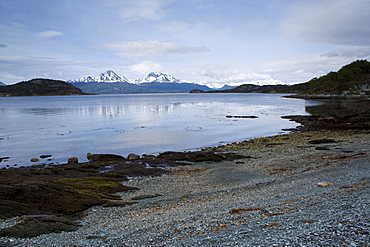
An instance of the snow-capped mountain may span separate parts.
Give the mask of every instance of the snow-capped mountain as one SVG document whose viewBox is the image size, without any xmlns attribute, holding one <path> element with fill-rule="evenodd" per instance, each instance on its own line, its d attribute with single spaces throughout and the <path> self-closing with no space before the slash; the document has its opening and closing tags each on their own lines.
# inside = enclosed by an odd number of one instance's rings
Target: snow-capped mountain
<svg viewBox="0 0 370 247">
<path fill-rule="evenodd" d="M 117 74 L 113 71 L 111 70 L 107 70 L 107 71 L 96 76 L 95 77 L 87 76 L 78 79 L 72 80 L 67 81 L 71 83 L 76 83 L 80 82 L 89 83 L 93 82 L 102 83 L 127 83 L 130 81 L 124 77 Z"/>
<path fill-rule="evenodd" d="M 135 80 L 136 85 L 137 84 L 146 83 L 181 83 L 184 82 L 174 77 L 173 76 L 162 73 L 159 73 L 157 74 L 153 72 L 150 72 L 147 77 L 140 79 Z"/>
<path fill-rule="evenodd" d="M 5 84 L 1 82 L 0 81 L 0 86 L 6 86 L 6 84 Z"/>
<path fill-rule="evenodd" d="M 165 92 L 178 93 L 190 92 L 192 90 L 197 89 L 205 91 L 212 90 L 212 89 L 206 86 L 188 82 L 177 79 L 172 76 L 161 73 L 157 74 L 153 72 L 148 74 L 148 76 L 144 78 L 136 80 L 129 80 L 122 76 L 120 76 L 111 70 L 108 71 L 99 75 L 94 77 L 86 76 L 79 79 L 71 80 L 67 81 L 78 87 L 84 92 L 88 93 L 101 94 L 133 93 L 161 93 Z"/>
</svg>

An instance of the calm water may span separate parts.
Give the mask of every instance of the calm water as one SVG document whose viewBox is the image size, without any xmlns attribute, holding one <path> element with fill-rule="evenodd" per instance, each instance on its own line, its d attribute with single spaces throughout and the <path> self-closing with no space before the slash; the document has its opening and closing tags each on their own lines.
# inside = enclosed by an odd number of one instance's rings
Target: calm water
<svg viewBox="0 0 370 247">
<path fill-rule="evenodd" d="M 131 153 L 144 154 L 154 154 L 165 151 L 181 151 L 239 141 L 251 138 L 281 133 L 281 129 L 296 127 L 296 123 L 281 119 L 281 115 L 307 114 L 304 107 L 315 103 L 299 99 L 282 98 L 279 94 L 149 94 L 129 95 L 118 95 L 72 96 L 26 97 L 6 97 L 0 98 L 0 157 L 9 157 L 8 161 L 1 162 L 0 167 L 19 165 L 30 165 L 30 159 L 42 155 L 51 155 L 54 163 L 65 163 L 69 157 L 76 156 L 82 161 L 86 160 L 86 153 L 113 153 L 123 155 Z M 226 118 L 226 115 L 256 115 L 257 119 L 240 119 Z"/>
</svg>

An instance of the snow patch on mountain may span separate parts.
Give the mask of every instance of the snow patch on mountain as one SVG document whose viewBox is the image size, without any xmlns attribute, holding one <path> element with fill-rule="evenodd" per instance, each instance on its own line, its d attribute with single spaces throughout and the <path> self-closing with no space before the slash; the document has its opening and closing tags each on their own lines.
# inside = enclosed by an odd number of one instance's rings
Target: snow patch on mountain
<svg viewBox="0 0 370 247">
<path fill-rule="evenodd" d="M 68 82 L 73 83 L 81 82 L 88 83 L 94 82 L 101 83 L 129 83 L 129 80 L 124 77 L 117 74 L 113 71 L 111 70 L 107 70 L 107 71 L 98 75 L 93 77 L 89 76 L 87 76 L 77 79 L 73 80 L 69 80 Z"/>
<path fill-rule="evenodd" d="M 182 83 L 184 82 L 174 77 L 173 76 L 162 73 L 158 73 L 150 72 L 147 77 L 140 79 L 135 80 L 136 85 L 137 84 L 146 83 Z"/>
</svg>

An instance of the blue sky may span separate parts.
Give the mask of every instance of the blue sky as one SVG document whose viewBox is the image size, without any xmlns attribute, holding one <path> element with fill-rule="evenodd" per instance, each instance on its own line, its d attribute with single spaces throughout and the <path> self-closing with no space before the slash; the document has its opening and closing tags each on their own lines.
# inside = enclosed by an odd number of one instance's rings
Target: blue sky
<svg viewBox="0 0 370 247">
<path fill-rule="evenodd" d="M 370 59 L 370 0 L 173 0 L 0 0 L 0 81 L 8 84 L 39 77 L 65 80 L 78 78 L 89 75 L 93 76 L 110 69 L 129 79 L 136 79 L 144 77 L 150 72 L 163 72 L 180 79 L 205 84 L 240 84 L 261 81 L 284 83 L 306 82 L 312 78 L 337 70 L 342 66 L 358 59 Z"/>
</svg>

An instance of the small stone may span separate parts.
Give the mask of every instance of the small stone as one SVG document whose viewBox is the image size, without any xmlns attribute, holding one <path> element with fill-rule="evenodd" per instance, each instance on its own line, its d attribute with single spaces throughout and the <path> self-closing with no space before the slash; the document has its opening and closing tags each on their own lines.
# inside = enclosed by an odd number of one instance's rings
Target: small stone
<svg viewBox="0 0 370 247">
<path fill-rule="evenodd" d="M 33 162 L 37 162 L 41 161 L 37 158 L 31 158 L 31 160 L 29 161 Z"/>
<path fill-rule="evenodd" d="M 70 157 L 68 160 L 68 164 L 74 164 L 78 163 L 78 158 L 76 157 Z"/>
<path fill-rule="evenodd" d="M 140 158 L 140 156 L 136 154 L 132 153 L 128 155 L 128 159 L 131 160 L 135 160 Z"/>
<path fill-rule="evenodd" d="M 329 182 L 321 182 L 317 183 L 317 186 L 322 187 L 327 187 L 333 185 L 333 183 Z"/>
</svg>

